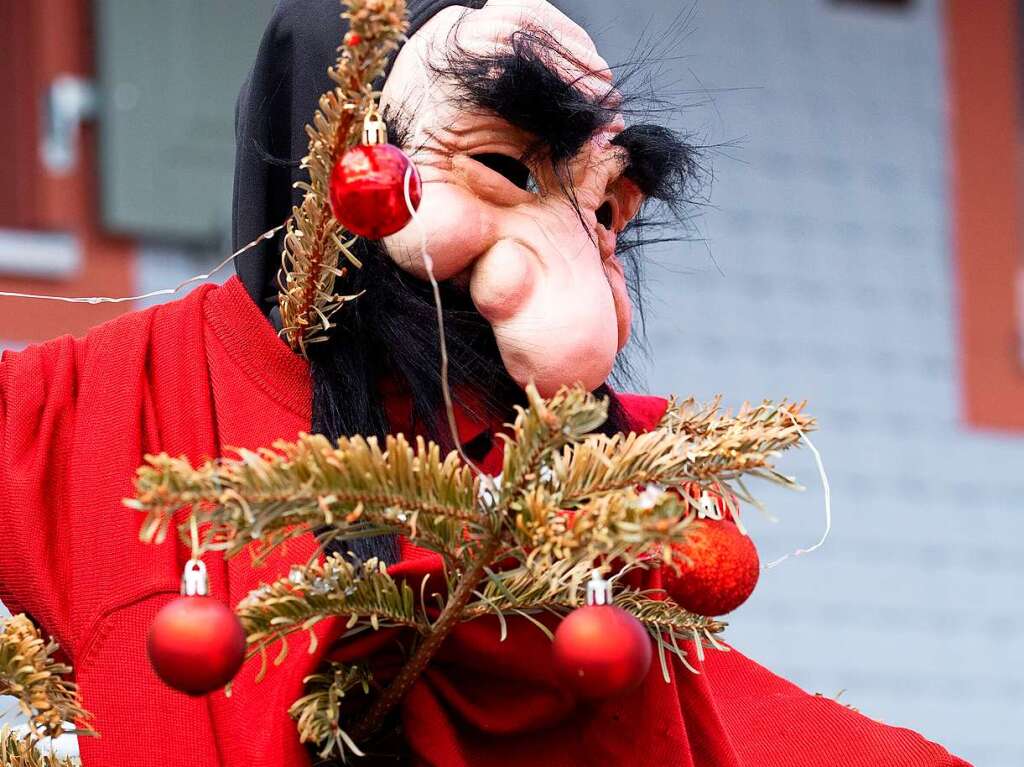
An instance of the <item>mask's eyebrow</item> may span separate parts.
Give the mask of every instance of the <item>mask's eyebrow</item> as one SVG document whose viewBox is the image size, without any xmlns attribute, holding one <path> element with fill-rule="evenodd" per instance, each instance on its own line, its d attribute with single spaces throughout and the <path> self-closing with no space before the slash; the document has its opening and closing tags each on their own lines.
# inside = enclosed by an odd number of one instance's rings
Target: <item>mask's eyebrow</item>
<svg viewBox="0 0 1024 767">
<path fill-rule="evenodd" d="M 489 55 L 481 55 L 457 48 L 450 52 L 443 66 L 435 68 L 436 73 L 455 86 L 457 97 L 465 109 L 481 109 L 495 114 L 512 125 L 534 136 L 553 162 L 557 164 L 574 157 L 592 136 L 613 122 L 617 115 L 620 97 L 611 84 L 597 93 L 592 92 L 592 82 L 606 83 L 607 73 L 591 73 L 546 33 L 526 30 L 515 33 L 510 40 L 509 49 Z M 580 72 L 575 82 L 566 81 L 558 62 L 566 64 L 566 71 Z M 584 81 L 590 88 L 581 87 Z"/>
<path fill-rule="evenodd" d="M 687 189 L 699 177 L 699 149 L 677 133 L 660 125 L 641 124 L 628 127 L 614 138 L 612 143 L 626 150 L 629 158 L 624 175 L 635 183 L 646 197 L 662 201 L 671 205 L 680 205 L 686 201 Z"/>
</svg>

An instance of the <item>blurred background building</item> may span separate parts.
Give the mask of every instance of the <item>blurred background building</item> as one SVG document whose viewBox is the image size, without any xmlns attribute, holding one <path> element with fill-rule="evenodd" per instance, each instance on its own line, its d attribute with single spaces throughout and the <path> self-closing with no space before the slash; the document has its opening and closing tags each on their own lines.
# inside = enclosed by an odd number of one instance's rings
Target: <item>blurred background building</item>
<svg viewBox="0 0 1024 767">
<path fill-rule="evenodd" d="M 752 601 L 733 616 L 730 639 L 737 647 L 810 691 L 836 696 L 874 718 L 919 730 L 980 766 L 1015 767 L 1024 764 L 1024 507 L 1024 344 L 1021 305 L 1021 25 L 1015 0 L 702 0 L 680 7 L 676 0 L 570 1 L 556 3 L 587 26 L 611 62 L 635 60 L 640 39 L 659 49 L 661 94 L 687 106 L 672 121 L 713 149 L 714 192 L 694 220 L 696 240 L 650 251 L 646 389 L 727 399 L 807 398 L 822 427 L 816 440 L 831 476 L 835 518 L 825 547 L 766 572 Z M 218 261 L 228 252 L 234 100 L 273 4 L 270 0 L 1 0 L 0 10 L 0 290 L 69 295 L 123 295 L 168 287 Z M 807 451 L 784 464 L 809 486 L 802 496 L 763 492 L 777 524 L 749 509 L 747 517 L 765 561 L 815 542 L 823 527 L 823 497 L 812 458 Z M 80 333 L 130 306 L 57 304 L 0 298 L 0 347 L 14 348 L 64 332 Z"/>
</svg>

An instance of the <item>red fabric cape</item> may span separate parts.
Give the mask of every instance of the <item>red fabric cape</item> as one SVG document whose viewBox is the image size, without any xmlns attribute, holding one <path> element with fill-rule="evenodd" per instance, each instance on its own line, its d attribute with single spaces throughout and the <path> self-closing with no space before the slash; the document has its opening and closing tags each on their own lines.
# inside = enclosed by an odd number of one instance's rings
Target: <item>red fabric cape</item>
<svg viewBox="0 0 1024 767">
<path fill-rule="evenodd" d="M 138 542 L 139 517 L 122 505 L 144 453 L 165 451 L 198 461 L 233 447 L 256 448 L 309 429 L 310 389 L 306 364 L 285 347 L 234 278 L 222 287 L 206 286 L 175 303 L 118 318 L 78 340 L 67 337 L 2 357 L 0 372 L 0 597 L 14 612 L 26 611 L 60 642 L 75 667 L 86 707 L 95 713 L 100 739 L 80 739 L 85 766 L 178 767 L 302 767 L 311 763 L 285 711 L 302 693 L 302 679 L 330 654 L 365 654 L 366 645 L 331 646 L 341 627 L 325 620 L 319 627 L 320 649 L 310 655 L 305 635 L 292 637 L 288 658 L 256 684 L 256 659 L 239 672 L 231 698 L 220 692 L 196 700 L 171 690 L 157 680 L 145 656 L 145 635 L 156 611 L 176 596 L 187 551 L 176 541 L 153 547 Z M 882 725 L 827 699 L 809 695 L 736 652 L 708 652 L 703 663 L 689 647 L 698 675 L 671 661 L 667 684 L 656 661 L 640 690 L 598 705 L 576 706 L 553 684 L 549 641 L 532 625 L 512 619 L 503 644 L 494 623 L 482 620 L 459 627 L 402 706 L 405 730 L 418 764 L 450 767 L 557 766 L 605 764 L 742 767 L 845 765 L 949 766 L 966 764 L 911 731 Z M 259 584 L 284 575 L 290 561 L 305 561 L 314 543 L 306 538 L 259 571 L 243 556 L 226 563 L 213 555 L 207 558 L 213 596 L 233 605 Z M 637 429 L 651 426 L 665 409 L 663 399 L 622 396 Z M 407 546 L 395 570 L 418 578 L 437 562 Z"/>
</svg>

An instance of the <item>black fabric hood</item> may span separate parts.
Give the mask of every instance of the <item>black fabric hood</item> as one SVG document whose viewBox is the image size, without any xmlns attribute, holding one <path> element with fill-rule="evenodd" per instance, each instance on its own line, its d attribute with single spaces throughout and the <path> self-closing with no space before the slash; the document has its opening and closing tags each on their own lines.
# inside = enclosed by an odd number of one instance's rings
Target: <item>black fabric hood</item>
<svg viewBox="0 0 1024 767">
<path fill-rule="evenodd" d="M 321 94 L 333 86 L 326 72 L 334 62 L 346 28 L 341 18 L 342 7 L 339 0 L 280 0 L 264 33 L 254 65 L 241 90 L 236 108 L 236 152 L 233 207 L 233 249 L 238 249 L 286 220 L 302 196 L 292 185 L 306 176 L 297 163 L 306 154 L 308 138 L 303 127 L 311 120 Z M 281 236 L 263 241 L 236 261 L 236 271 L 251 297 L 266 315 L 277 306 L 276 276 L 281 262 Z M 481 9 L 487 0 L 409 0 L 410 37 L 438 12 L 452 5 Z"/>
</svg>

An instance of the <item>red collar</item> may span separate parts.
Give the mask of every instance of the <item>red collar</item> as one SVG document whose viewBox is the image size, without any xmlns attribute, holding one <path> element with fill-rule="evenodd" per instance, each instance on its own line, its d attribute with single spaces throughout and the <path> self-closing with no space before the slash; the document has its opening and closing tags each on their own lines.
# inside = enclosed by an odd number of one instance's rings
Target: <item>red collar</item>
<svg viewBox="0 0 1024 767">
<path fill-rule="evenodd" d="M 481 469 L 490 474 L 498 474 L 501 470 L 504 443 L 492 436 L 507 429 L 502 419 L 488 419 L 482 415 L 486 410 L 472 392 L 458 392 L 462 404 L 456 403 L 454 412 L 459 443 L 470 454 Z M 417 430 L 413 419 L 411 399 L 401 386 L 394 382 L 387 382 L 382 387 L 386 411 L 392 431 L 396 433 L 415 434 Z M 439 427 L 447 431 L 447 425 L 442 421 Z M 444 418 L 442 413 L 439 418 Z"/>
</svg>

